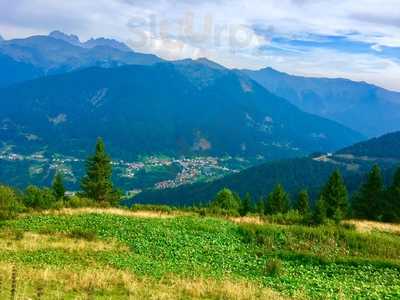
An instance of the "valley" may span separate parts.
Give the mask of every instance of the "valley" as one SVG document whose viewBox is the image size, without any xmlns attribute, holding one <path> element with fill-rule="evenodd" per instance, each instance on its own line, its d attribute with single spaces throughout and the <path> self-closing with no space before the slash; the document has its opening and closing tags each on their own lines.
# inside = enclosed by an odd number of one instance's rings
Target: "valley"
<svg viewBox="0 0 400 300">
<path fill-rule="evenodd" d="M 175 158 L 159 155 L 161 156 L 145 156 L 135 161 L 114 160 L 112 163 L 114 171 L 113 178 L 120 189 L 128 196 L 132 196 L 144 190 L 151 189 L 160 190 L 198 182 L 205 182 L 214 180 L 230 174 L 236 173 L 256 163 L 243 158 L 226 156 L 222 157 L 185 157 Z M 49 185 L 57 171 L 63 175 L 69 193 L 73 193 L 80 189 L 80 179 L 84 173 L 85 160 L 74 157 L 59 154 L 49 155 L 43 151 L 30 154 L 13 153 L 12 148 L 5 146 L 0 151 L 0 182 L 6 182 L 22 189 L 30 184 L 43 185 Z"/>
</svg>

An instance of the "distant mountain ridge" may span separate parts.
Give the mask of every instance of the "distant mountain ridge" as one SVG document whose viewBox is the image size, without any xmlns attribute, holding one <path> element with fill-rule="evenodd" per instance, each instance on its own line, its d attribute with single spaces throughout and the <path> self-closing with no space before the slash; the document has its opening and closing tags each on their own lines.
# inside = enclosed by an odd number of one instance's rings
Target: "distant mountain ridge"
<svg viewBox="0 0 400 300">
<path fill-rule="evenodd" d="M 379 87 L 363 82 L 356 82 L 346 79 L 317 78 L 296 76 L 277 71 L 271 68 L 266 68 L 257 71 L 241 70 L 246 74 L 259 83 L 271 92 L 281 97 L 286 99 L 304 111 L 324 117 L 338 122 L 346 126 L 371 137 L 380 135 L 393 131 L 400 130 L 400 93 L 389 91 Z"/>
<path fill-rule="evenodd" d="M 132 50 L 124 44 L 114 40 L 101 38 L 99 39 L 92 39 L 86 42 L 81 43 L 78 37 L 73 35 L 69 35 L 59 32 L 53 32 L 48 36 L 34 36 L 22 39 L 5 40 L 0 43 L 0 55 L 8 61 L 12 61 L 15 70 L 29 68 L 35 70 L 34 72 L 22 72 L 10 78 L 5 71 L 5 65 L 0 60 L 0 87 L 6 86 L 26 80 L 34 79 L 43 76 L 59 74 L 89 67 L 98 66 L 107 68 L 130 64 L 149 65 L 164 61 L 155 55 L 138 53 Z"/>
<path fill-rule="evenodd" d="M 93 48 L 101 46 L 108 47 L 128 52 L 133 52 L 133 50 L 125 44 L 121 42 L 117 41 L 113 39 L 99 38 L 95 38 L 97 39 L 92 38 L 89 40 L 85 42 L 81 42 L 78 36 L 72 34 L 68 35 L 60 31 L 54 31 L 49 34 L 49 37 L 65 41 L 73 45 L 85 48 Z"/>
<path fill-rule="evenodd" d="M 43 78 L 0 90 L 0 96 L 2 108 L 0 112 L 0 140 L 26 151 L 44 149 L 48 151 L 79 155 L 86 155 L 98 135 L 104 137 L 114 156 L 124 157 L 155 153 L 163 153 L 175 156 L 200 154 L 246 156 L 262 156 L 266 159 L 300 156 L 315 151 L 331 151 L 361 140 L 361 135 L 336 123 L 301 111 L 285 100 L 275 96 L 241 73 L 209 66 L 203 61 L 187 61 L 175 63 L 161 63 L 149 66 L 134 65 L 108 69 L 100 68 L 91 68 L 76 72 Z"/>
</svg>

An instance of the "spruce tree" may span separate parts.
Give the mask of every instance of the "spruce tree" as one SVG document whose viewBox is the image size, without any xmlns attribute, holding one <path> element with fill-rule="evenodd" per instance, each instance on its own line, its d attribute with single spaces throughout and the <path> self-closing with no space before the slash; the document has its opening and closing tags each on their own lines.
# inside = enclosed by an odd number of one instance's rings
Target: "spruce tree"
<svg viewBox="0 0 400 300">
<path fill-rule="evenodd" d="M 296 205 L 296 209 L 298 210 L 301 215 L 306 215 L 308 214 L 310 210 L 310 206 L 309 201 L 310 203 L 308 191 L 307 190 L 303 190 L 301 191 L 300 191 Z"/>
<path fill-rule="evenodd" d="M 395 173 L 394 176 L 393 181 L 391 185 L 388 189 L 386 193 L 385 202 L 386 206 L 385 204 L 383 211 L 383 215 L 384 221 L 396 222 L 400 222 L 400 168 L 398 168 Z"/>
<path fill-rule="evenodd" d="M 266 207 L 266 211 L 268 214 L 285 213 L 289 210 L 289 196 L 285 191 L 282 185 L 278 184 L 275 188 L 273 192 L 269 195 Z"/>
<path fill-rule="evenodd" d="M 265 213 L 265 201 L 263 197 L 260 197 L 260 198 L 256 204 L 256 212 L 261 215 L 264 215 Z"/>
<path fill-rule="evenodd" d="M 313 216 L 314 223 L 320 225 L 325 223 L 327 218 L 327 207 L 326 202 L 323 195 L 322 194 L 316 204 Z"/>
<path fill-rule="evenodd" d="M 381 170 L 378 165 L 375 165 L 370 172 L 367 177 L 366 181 L 362 185 L 360 189 L 353 199 L 353 213 L 356 217 L 361 218 L 372 220 L 377 220 L 382 214 L 385 207 L 384 184 L 382 175 Z"/>
<path fill-rule="evenodd" d="M 347 216 L 349 206 L 348 197 L 348 193 L 342 177 L 339 170 L 335 170 L 332 174 L 327 183 L 323 189 L 321 195 L 325 201 L 327 212 L 327 217 L 332 219 L 337 217 L 339 215 L 343 217 Z"/>
<path fill-rule="evenodd" d="M 252 202 L 251 197 L 249 193 L 246 193 L 245 197 L 243 198 L 241 202 L 241 206 L 239 212 L 241 216 L 246 216 L 251 210 L 251 206 Z"/>
<path fill-rule="evenodd" d="M 94 155 L 89 157 L 86 162 L 86 176 L 82 179 L 81 186 L 83 192 L 83 196 L 94 200 L 98 202 L 116 202 L 120 198 L 117 192 L 114 190 L 111 178 L 112 174 L 112 169 L 111 160 L 109 156 L 106 152 L 104 143 L 102 139 L 98 138 Z"/>
<path fill-rule="evenodd" d="M 61 174 L 57 172 L 54 178 L 52 185 L 52 189 L 53 193 L 57 200 L 60 200 L 64 198 L 66 190 L 64 186 L 63 178 Z"/>
</svg>

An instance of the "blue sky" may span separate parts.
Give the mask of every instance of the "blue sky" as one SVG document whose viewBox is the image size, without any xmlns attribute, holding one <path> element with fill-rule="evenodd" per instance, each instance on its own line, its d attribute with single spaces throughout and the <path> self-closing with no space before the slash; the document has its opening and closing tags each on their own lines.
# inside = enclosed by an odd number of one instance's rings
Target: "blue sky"
<svg viewBox="0 0 400 300">
<path fill-rule="evenodd" d="M 270 66 L 289 73 L 310 76 L 341 77 L 371 82 L 395 90 L 400 90 L 400 12 L 398 0 L 281 0 L 277 1 L 259 0 L 240 1 L 236 0 L 182 0 L 178 1 L 166 0 L 100 0 L 94 1 L 82 0 L 59 1 L 55 0 L 15 0 L 0 2 L 0 34 L 7 39 L 37 34 L 46 34 L 55 29 L 79 35 L 83 39 L 102 36 L 115 38 L 125 42 L 137 51 L 153 53 L 167 59 L 171 59 L 207 57 L 229 67 L 254 69 Z"/>
</svg>

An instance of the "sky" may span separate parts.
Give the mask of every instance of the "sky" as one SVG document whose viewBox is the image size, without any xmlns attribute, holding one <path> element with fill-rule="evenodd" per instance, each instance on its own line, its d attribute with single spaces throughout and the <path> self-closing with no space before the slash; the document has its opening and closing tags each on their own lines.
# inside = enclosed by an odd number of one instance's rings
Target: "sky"
<svg viewBox="0 0 400 300">
<path fill-rule="evenodd" d="M 6 39 L 17 38 L 40 34 L 47 34 L 55 29 L 70 34 L 76 34 L 83 40 L 100 37 L 113 38 L 124 42 L 136 51 L 155 54 L 166 59 L 177 59 L 206 57 L 228 67 L 258 69 L 268 66 L 292 74 L 323 77 L 343 77 L 359 81 L 365 81 L 379 85 L 392 90 L 400 91 L 400 15 L 399 0 L 223 0 L 84 0 L 61 1 L 57 0 L 0 0 L 0 35 Z"/>
</svg>

